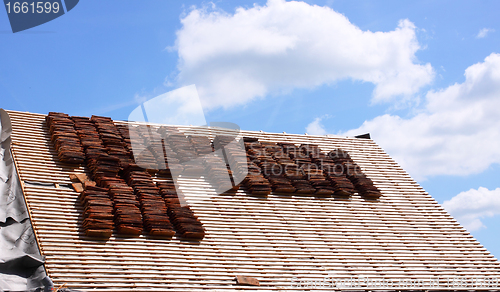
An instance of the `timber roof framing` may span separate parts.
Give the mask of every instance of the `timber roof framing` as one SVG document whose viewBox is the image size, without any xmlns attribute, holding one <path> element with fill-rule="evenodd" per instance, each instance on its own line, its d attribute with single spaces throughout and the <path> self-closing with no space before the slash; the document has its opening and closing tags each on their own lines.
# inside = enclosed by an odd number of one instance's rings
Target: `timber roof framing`
<svg viewBox="0 0 500 292">
<path fill-rule="evenodd" d="M 270 195 L 266 198 L 255 197 L 244 193 L 243 189 L 232 195 L 217 195 L 205 180 L 184 178 L 181 182 L 188 202 L 206 229 L 206 237 L 200 242 L 183 241 L 179 239 L 163 240 L 144 237 L 131 238 L 114 235 L 107 241 L 96 241 L 85 237 L 81 229 L 81 205 L 74 190 L 65 186 L 70 184 L 69 173 L 84 172 L 84 167 L 76 167 L 58 162 L 44 120 L 46 115 L 8 111 L 12 121 L 12 149 L 38 242 L 46 259 L 46 270 L 56 286 L 66 283 L 66 287 L 88 291 L 168 290 L 183 291 L 206 290 L 284 291 L 299 290 L 374 290 L 369 287 L 329 287 L 332 278 L 338 281 L 366 277 L 375 280 L 391 280 L 395 285 L 382 290 L 498 290 L 497 287 L 474 287 L 470 281 L 463 286 L 449 287 L 449 281 L 456 278 L 471 281 L 476 278 L 493 277 L 500 278 L 500 263 L 481 245 L 372 140 L 347 137 L 331 137 L 242 131 L 243 136 L 256 137 L 263 141 L 317 144 L 325 152 L 340 148 L 347 150 L 352 158 L 383 193 L 379 200 L 367 200 L 357 195 L 347 199 L 292 195 Z M 398 287 L 399 280 L 429 282 L 429 278 L 439 280 L 439 284 L 433 288 L 417 286 Z M 260 286 L 238 286 L 235 279 L 238 274 L 258 279 Z M 178 127 L 186 133 L 192 133 L 196 128 Z"/>
</svg>

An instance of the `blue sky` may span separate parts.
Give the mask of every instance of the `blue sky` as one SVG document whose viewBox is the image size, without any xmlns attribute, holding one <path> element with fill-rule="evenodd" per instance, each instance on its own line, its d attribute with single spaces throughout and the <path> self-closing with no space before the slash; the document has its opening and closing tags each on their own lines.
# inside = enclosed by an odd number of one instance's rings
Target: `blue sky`
<svg viewBox="0 0 500 292">
<path fill-rule="evenodd" d="M 370 132 L 373 138 L 486 247 L 495 255 L 500 255 L 499 237 L 500 231 L 500 133 L 500 22 L 497 16 L 500 4 L 494 1 L 420 1 L 413 3 L 398 1 L 310 1 L 304 2 L 264 1 L 81 1 L 72 11 L 46 24 L 15 34 L 11 32 L 6 12 L 0 11 L 0 108 L 41 113 L 57 111 L 86 116 L 97 114 L 125 120 L 138 103 L 181 86 L 196 83 L 208 121 L 224 121 L 236 123 L 243 129 L 294 133 L 355 135 Z"/>
</svg>

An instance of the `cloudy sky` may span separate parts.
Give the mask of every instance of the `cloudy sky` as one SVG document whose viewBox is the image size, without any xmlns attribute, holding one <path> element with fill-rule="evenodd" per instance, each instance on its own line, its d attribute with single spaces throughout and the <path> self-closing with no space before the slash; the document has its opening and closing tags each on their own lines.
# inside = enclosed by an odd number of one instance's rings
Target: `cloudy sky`
<svg viewBox="0 0 500 292">
<path fill-rule="evenodd" d="M 500 256 L 500 180 L 500 22 L 497 16 L 500 2 L 422 1 L 415 3 L 396 1 L 319 1 L 289 2 L 281 0 L 259 1 L 123 1 L 82 1 L 66 15 L 38 27 L 14 35 L 11 31 L 6 12 L 0 12 L 0 108 L 41 113 L 60 111 L 75 115 L 105 115 L 124 120 L 139 103 L 185 85 L 196 85 L 207 121 L 223 121 L 237 123 L 242 129 L 294 133 L 356 135 L 369 132 L 374 140 L 381 146 L 486 247 L 495 255 Z"/>
</svg>

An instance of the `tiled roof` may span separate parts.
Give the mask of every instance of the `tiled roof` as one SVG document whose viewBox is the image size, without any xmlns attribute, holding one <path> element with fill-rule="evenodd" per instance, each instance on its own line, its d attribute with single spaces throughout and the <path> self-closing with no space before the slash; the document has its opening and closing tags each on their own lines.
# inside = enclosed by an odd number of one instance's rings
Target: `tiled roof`
<svg viewBox="0 0 500 292">
<path fill-rule="evenodd" d="M 368 200 L 356 194 L 347 198 L 333 196 L 323 197 L 294 194 L 289 195 L 272 194 L 264 198 L 250 195 L 241 187 L 236 193 L 218 195 L 208 182 L 201 179 L 181 178 L 180 182 L 188 203 L 202 223 L 206 233 L 202 241 L 188 241 L 175 237 L 171 239 L 156 239 L 145 236 L 129 237 L 114 234 L 108 241 L 99 241 L 85 236 L 82 228 L 82 206 L 75 191 L 70 186 L 69 175 L 86 169 L 59 162 L 44 120 L 46 115 L 8 111 L 13 124 L 12 149 L 38 242 L 46 261 L 46 269 L 55 284 L 86 291 L 149 291 L 246 290 L 271 291 L 312 290 L 372 290 L 379 280 L 389 285 L 377 288 L 387 290 L 429 290 L 429 279 L 435 281 L 433 290 L 474 290 L 474 279 L 500 278 L 500 263 L 481 245 L 372 140 L 349 137 L 315 136 L 242 131 L 244 137 L 257 137 L 262 141 L 315 144 L 326 152 L 339 148 L 346 150 L 383 195 L 378 200 Z M 235 278 L 242 275 L 256 278 L 261 286 L 238 285 Z M 192 127 L 178 127 L 187 135 L 200 129 Z M 358 282 L 362 277 L 374 281 L 367 287 L 366 282 Z M 487 285 L 480 289 L 498 290 Z"/>
</svg>

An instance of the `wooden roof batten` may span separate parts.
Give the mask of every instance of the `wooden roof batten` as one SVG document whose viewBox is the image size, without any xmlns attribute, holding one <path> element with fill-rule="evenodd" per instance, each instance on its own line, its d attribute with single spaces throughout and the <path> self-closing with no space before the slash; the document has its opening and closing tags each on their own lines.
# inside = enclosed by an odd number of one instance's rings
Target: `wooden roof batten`
<svg viewBox="0 0 500 292">
<path fill-rule="evenodd" d="M 453 218 L 371 139 L 242 131 L 242 136 L 257 137 L 262 141 L 317 144 L 326 153 L 338 147 L 348 151 L 351 157 L 382 192 L 380 199 L 371 201 L 356 195 L 344 200 L 335 197 L 323 198 L 295 195 L 287 196 L 270 194 L 267 198 L 249 196 L 241 189 L 233 195 L 218 195 L 205 180 L 185 178 L 180 181 L 187 200 L 206 229 L 206 237 L 200 242 L 185 241 L 175 237 L 170 240 L 153 239 L 143 236 L 131 238 L 114 235 L 107 241 L 98 241 L 85 237 L 80 227 L 82 207 L 74 190 L 64 187 L 57 188 L 52 184 L 70 185 L 69 173 L 86 171 L 82 168 L 59 162 L 52 146 L 44 120 L 46 115 L 12 111 L 8 111 L 12 122 L 12 150 L 24 189 L 24 193 L 39 246 L 46 259 L 45 267 L 56 287 L 60 285 L 84 291 L 191 291 L 206 290 L 229 291 L 373 291 L 441 291 L 462 290 L 499 291 L 500 263 Z M 258 279 L 259 286 L 237 284 L 237 275 Z M 184 126 L 178 128 L 188 135 L 200 130 L 195 127 Z"/>
</svg>

